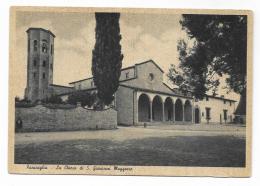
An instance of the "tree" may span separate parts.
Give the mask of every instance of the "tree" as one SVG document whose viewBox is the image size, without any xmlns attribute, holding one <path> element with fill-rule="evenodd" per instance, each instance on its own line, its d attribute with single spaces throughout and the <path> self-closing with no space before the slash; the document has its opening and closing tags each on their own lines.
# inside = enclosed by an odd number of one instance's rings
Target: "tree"
<svg viewBox="0 0 260 186">
<path fill-rule="evenodd" d="M 68 101 L 66 101 L 70 104 L 75 105 L 78 103 L 80 103 L 82 107 L 89 106 L 87 107 L 91 107 L 94 103 L 96 98 L 96 94 L 94 93 L 91 94 L 91 93 L 84 91 L 78 91 L 74 92 L 68 96 Z"/>
<path fill-rule="evenodd" d="M 49 97 L 42 101 L 45 103 L 58 104 L 62 104 L 63 101 L 62 101 L 61 97 L 60 97 L 56 95 L 53 95 Z"/>
<path fill-rule="evenodd" d="M 97 94 L 99 100 L 97 103 L 97 108 L 102 109 L 104 105 L 108 105 L 112 102 L 114 98 L 114 94 L 118 88 L 121 71 L 123 56 L 121 53 L 121 47 L 120 42 L 121 38 L 119 24 L 120 13 L 95 13 L 96 23 L 95 35 L 96 41 L 94 49 L 92 53 L 92 71 L 94 82 L 97 88 L 98 93 Z"/>
<path fill-rule="evenodd" d="M 194 44 L 192 48 L 187 47 L 187 43 L 183 40 L 179 41 L 178 46 L 180 65 L 181 70 L 182 68 L 182 80 L 179 84 L 181 88 L 185 87 L 181 85 L 189 85 L 189 89 L 193 92 L 196 98 L 202 99 L 205 95 L 207 91 L 212 90 L 215 95 L 218 89 L 219 84 L 219 77 L 223 77 L 223 75 L 227 75 L 226 82 L 228 91 L 234 90 L 233 91 L 241 95 L 241 99 L 245 99 L 246 87 L 247 59 L 247 16 L 233 15 L 195 15 L 185 14 L 180 22 L 180 23 L 189 36 L 190 40 L 194 40 Z M 171 80 L 175 79 L 175 76 L 169 72 L 168 76 Z"/>
<path fill-rule="evenodd" d="M 187 44 L 183 41 L 178 42 L 178 49 L 181 54 L 180 55 L 179 59 L 181 62 L 179 70 L 172 64 L 167 75 L 170 80 L 176 85 L 177 85 L 180 91 L 185 94 L 189 92 L 193 94 L 197 99 L 203 99 L 207 91 L 210 90 L 213 92 L 213 95 L 216 95 L 217 90 L 219 83 L 219 79 L 214 77 L 215 73 L 213 73 L 204 63 L 200 63 L 204 60 L 206 54 L 203 48 L 199 46 L 194 47 L 191 51 L 187 51 Z M 188 52 L 193 54 L 188 56 L 187 57 Z"/>
</svg>

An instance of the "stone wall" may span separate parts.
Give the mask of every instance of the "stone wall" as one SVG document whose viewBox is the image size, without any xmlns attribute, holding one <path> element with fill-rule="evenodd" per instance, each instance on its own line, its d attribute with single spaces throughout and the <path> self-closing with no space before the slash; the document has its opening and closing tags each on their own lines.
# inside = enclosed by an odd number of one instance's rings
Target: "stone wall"
<svg viewBox="0 0 260 186">
<path fill-rule="evenodd" d="M 86 130 L 91 129 L 95 130 L 100 129 L 113 129 L 117 128 L 117 111 L 111 108 L 101 111 L 96 111 L 87 109 L 80 107 L 64 109 L 58 109 L 48 108 L 42 105 L 38 105 L 34 107 L 24 108 L 16 108 L 15 110 L 16 124 L 18 119 L 22 120 L 22 127 L 16 131 L 22 132 L 45 131 L 65 131 Z"/>
<path fill-rule="evenodd" d="M 132 89 L 120 86 L 119 87 L 116 93 L 116 108 L 118 111 L 118 123 L 121 125 L 133 125 L 134 121 L 133 105 L 135 100 L 133 100 L 133 91 Z"/>
</svg>

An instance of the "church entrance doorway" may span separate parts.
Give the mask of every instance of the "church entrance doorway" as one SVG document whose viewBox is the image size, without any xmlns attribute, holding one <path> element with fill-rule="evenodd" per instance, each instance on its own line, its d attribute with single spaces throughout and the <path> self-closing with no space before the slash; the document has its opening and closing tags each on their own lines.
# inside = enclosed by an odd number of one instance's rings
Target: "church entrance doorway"
<svg viewBox="0 0 260 186">
<path fill-rule="evenodd" d="M 200 122 L 200 112 L 199 108 L 195 108 L 195 124 L 201 123 Z"/>
</svg>

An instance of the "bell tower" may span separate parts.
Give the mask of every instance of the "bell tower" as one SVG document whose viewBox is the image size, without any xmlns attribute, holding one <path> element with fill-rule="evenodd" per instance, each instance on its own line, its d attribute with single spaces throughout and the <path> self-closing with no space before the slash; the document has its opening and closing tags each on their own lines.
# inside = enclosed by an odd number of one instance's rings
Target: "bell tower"
<svg viewBox="0 0 260 186">
<path fill-rule="evenodd" d="M 33 102 L 47 98 L 51 94 L 51 90 L 49 86 L 53 83 L 53 71 L 54 45 L 54 41 L 55 35 L 51 31 L 41 28 L 30 28 L 26 31 L 28 36 L 27 67 L 27 85 L 25 91 L 25 98 Z"/>
</svg>

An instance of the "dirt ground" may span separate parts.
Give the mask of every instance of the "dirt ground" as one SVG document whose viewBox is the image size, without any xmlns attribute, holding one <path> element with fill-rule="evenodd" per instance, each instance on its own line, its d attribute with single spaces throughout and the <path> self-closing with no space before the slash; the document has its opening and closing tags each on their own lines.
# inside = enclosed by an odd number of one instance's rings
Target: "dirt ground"
<svg viewBox="0 0 260 186">
<path fill-rule="evenodd" d="M 156 126 L 140 127 L 119 127 L 115 130 L 82 131 L 66 132 L 52 132 L 30 133 L 19 133 L 15 135 L 15 162 L 25 164 L 30 163 L 45 164 L 87 164 L 91 165 L 96 164 L 109 165 L 113 164 L 122 165 L 136 165 L 193 166 L 235 167 L 243 167 L 245 163 L 245 127 L 225 125 L 220 126 L 214 125 L 210 126 L 196 125 L 154 125 Z"/>
<path fill-rule="evenodd" d="M 135 127 L 119 127 L 115 130 L 108 130 L 86 131 L 82 131 L 60 132 L 43 132 L 21 133 L 17 133 L 15 136 L 15 145 L 22 144 L 35 143 L 50 142 L 72 140 L 97 139 L 108 139 L 114 141 L 121 141 L 133 139 L 141 139 L 149 137 L 163 137 L 186 136 L 210 136 L 227 135 L 231 135 L 239 137 L 245 137 L 245 127 L 241 126 L 227 125 L 160 125 L 156 125 L 152 126 L 147 126 L 147 129 L 141 126 Z"/>
</svg>

